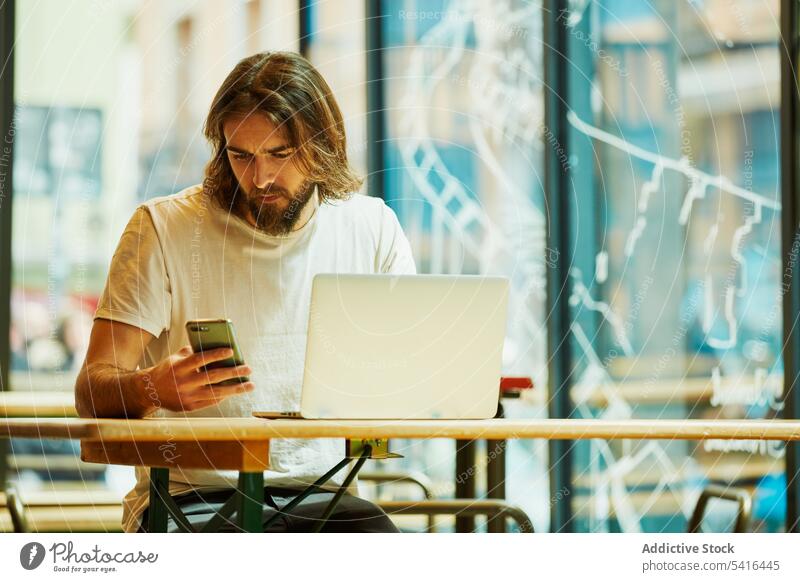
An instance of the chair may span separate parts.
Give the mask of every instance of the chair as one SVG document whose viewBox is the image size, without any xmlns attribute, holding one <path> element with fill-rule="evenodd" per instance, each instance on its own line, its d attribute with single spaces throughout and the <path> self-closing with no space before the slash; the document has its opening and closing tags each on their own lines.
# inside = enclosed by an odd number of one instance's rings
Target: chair
<svg viewBox="0 0 800 582">
<path fill-rule="evenodd" d="M 748 531 L 751 517 L 752 505 L 752 499 L 750 494 L 746 491 L 740 488 L 728 487 L 724 487 L 716 485 L 710 485 L 703 490 L 698 500 L 688 525 L 688 533 L 701 533 L 702 523 L 708 503 L 711 498 L 717 498 L 737 502 L 738 506 L 737 518 L 735 524 L 734 533 L 743 533 Z"/>
<path fill-rule="evenodd" d="M 520 508 L 501 500 L 489 499 L 445 499 L 443 500 L 402 501 L 380 501 L 376 504 L 389 515 L 426 515 L 430 518 L 439 515 L 448 515 L 473 518 L 479 515 L 485 515 L 489 520 L 497 522 L 509 518 L 516 522 L 521 533 L 534 533 L 534 527 L 528 515 Z"/>
<path fill-rule="evenodd" d="M 412 483 L 421 488 L 425 499 L 418 501 L 377 501 L 378 505 L 388 513 L 399 515 L 428 515 L 428 532 L 436 532 L 435 519 L 437 515 L 456 515 L 456 531 L 474 531 L 474 517 L 481 515 L 487 516 L 487 530 L 491 533 L 506 532 L 506 517 L 515 520 L 521 532 L 533 532 L 534 528 L 530 519 L 522 509 L 505 502 L 505 456 L 506 440 L 487 440 L 487 450 L 492 452 L 487 461 L 487 499 L 477 499 L 474 476 L 475 454 L 475 440 L 457 440 L 456 463 L 456 499 L 433 500 L 429 478 L 421 474 L 387 473 L 363 473 L 358 477 L 362 481 L 371 481 L 381 483 Z M 530 377 L 502 377 L 500 383 L 500 398 L 520 398 L 523 391 L 534 388 Z M 496 418 L 504 418 L 503 404 L 499 400 Z"/>
<path fill-rule="evenodd" d="M 31 491 L 21 495 L 13 483 L 6 488 L 6 505 L 11 518 L 13 531 L 17 533 L 40 532 L 116 532 L 121 530 L 122 504 L 118 494 L 107 490 L 75 490 Z"/>
</svg>

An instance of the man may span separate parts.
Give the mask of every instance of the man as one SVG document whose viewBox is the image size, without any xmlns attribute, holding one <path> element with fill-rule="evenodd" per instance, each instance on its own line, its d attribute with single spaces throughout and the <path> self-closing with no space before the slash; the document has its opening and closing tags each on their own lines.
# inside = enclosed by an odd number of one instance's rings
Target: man
<svg viewBox="0 0 800 582">
<path fill-rule="evenodd" d="M 312 278 L 318 272 L 414 274 L 415 268 L 410 246 L 393 211 L 380 199 L 355 194 L 362 182 L 348 166 L 343 118 L 327 83 L 309 62 L 294 53 L 261 53 L 242 60 L 227 77 L 213 101 L 204 130 L 214 149 L 203 183 L 173 195 L 150 199 L 136 209 L 119 241 L 96 312 L 86 359 L 76 383 L 76 406 L 82 417 L 208 416 L 249 417 L 254 410 L 291 410 L 299 407 Z M 284 439 L 271 442 L 270 469 L 265 472 L 265 521 L 303 489 L 344 457 L 341 439 Z M 232 493 L 237 477 L 234 471 L 172 470 L 170 492 L 194 524 L 204 524 Z M 226 318 L 233 320 L 246 365 L 200 373 L 199 367 L 230 355 L 222 349 L 193 355 L 183 328 L 187 319 Z M 385 513 L 376 506 L 351 494 L 345 496 L 326 531 L 397 531 Z M 137 484 L 124 500 L 123 528 L 128 532 L 145 531 L 149 478 L 146 468 L 136 467 Z M 331 492 L 317 493 L 275 522 L 276 530 L 308 531 L 332 496 Z M 249 374 L 251 381 L 222 387 L 210 384 Z M 346 468 L 329 483 L 332 488 L 342 483 Z"/>
</svg>

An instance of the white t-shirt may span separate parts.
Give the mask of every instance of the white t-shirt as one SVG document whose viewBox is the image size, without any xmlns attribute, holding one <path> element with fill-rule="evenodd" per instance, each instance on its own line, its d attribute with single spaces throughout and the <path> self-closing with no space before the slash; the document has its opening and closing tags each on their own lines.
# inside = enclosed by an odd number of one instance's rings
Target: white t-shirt
<svg viewBox="0 0 800 582">
<path fill-rule="evenodd" d="M 177 194 L 150 199 L 136 209 L 120 240 L 111 262 L 108 278 L 94 317 L 119 321 L 142 328 L 157 338 L 148 345 L 139 367 L 150 367 L 189 343 L 184 328 L 186 320 L 201 318 L 230 318 L 233 322 L 245 362 L 252 368 L 253 391 L 226 399 L 217 405 L 189 413 L 175 413 L 159 409 L 153 416 L 250 417 L 254 410 L 290 410 L 299 408 L 312 278 L 318 273 L 383 273 L 414 274 L 416 270 L 410 246 L 393 211 L 381 199 L 355 194 L 346 200 L 320 203 L 316 190 L 297 223 L 304 226 L 284 236 L 271 236 L 258 231 L 244 220 L 217 207 L 197 184 Z M 310 484 L 344 457 L 343 439 L 281 439 L 270 442 L 270 469 L 264 472 L 266 485 L 293 486 Z M 197 489 L 236 487 L 238 472 L 225 470 L 170 470 L 170 494 L 175 495 Z M 149 469 L 136 466 L 136 486 L 124 498 L 123 527 L 126 532 L 138 531 L 141 514 L 148 505 Z M 329 487 L 341 484 L 348 468 L 343 468 L 329 483 Z"/>
</svg>

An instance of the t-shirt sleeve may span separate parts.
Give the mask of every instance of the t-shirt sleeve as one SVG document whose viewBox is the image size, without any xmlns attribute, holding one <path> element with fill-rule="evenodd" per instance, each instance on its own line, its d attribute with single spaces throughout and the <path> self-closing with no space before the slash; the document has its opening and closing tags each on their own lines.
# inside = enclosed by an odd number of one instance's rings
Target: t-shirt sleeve
<svg viewBox="0 0 800 582">
<path fill-rule="evenodd" d="M 129 221 L 120 239 L 112 258 L 105 286 L 93 317 L 117 321 L 138 327 L 157 337 L 170 326 L 171 304 L 171 291 L 160 241 L 156 231 L 149 210 L 143 205 L 138 207 Z"/>
<path fill-rule="evenodd" d="M 410 244 L 393 209 L 383 203 L 382 208 L 381 233 L 379 245 L 379 267 L 380 273 L 391 274 L 416 274 L 416 267 Z"/>
</svg>

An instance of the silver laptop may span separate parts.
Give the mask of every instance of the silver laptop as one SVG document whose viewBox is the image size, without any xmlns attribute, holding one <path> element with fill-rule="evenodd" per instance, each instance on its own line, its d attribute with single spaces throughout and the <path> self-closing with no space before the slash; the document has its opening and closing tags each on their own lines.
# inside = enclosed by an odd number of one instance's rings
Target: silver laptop
<svg viewBox="0 0 800 582">
<path fill-rule="evenodd" d="M 266 418 L 346 419 L 491 419 L 497 411 L 503 347 L 507 318 L 508 280 L 500 277 L 432 275 L 360 275 L 320 274 L 315 276 L 312 288 L 304 374 L 299 411 L 257 411 L 253 415 Z"/>
</svg>

